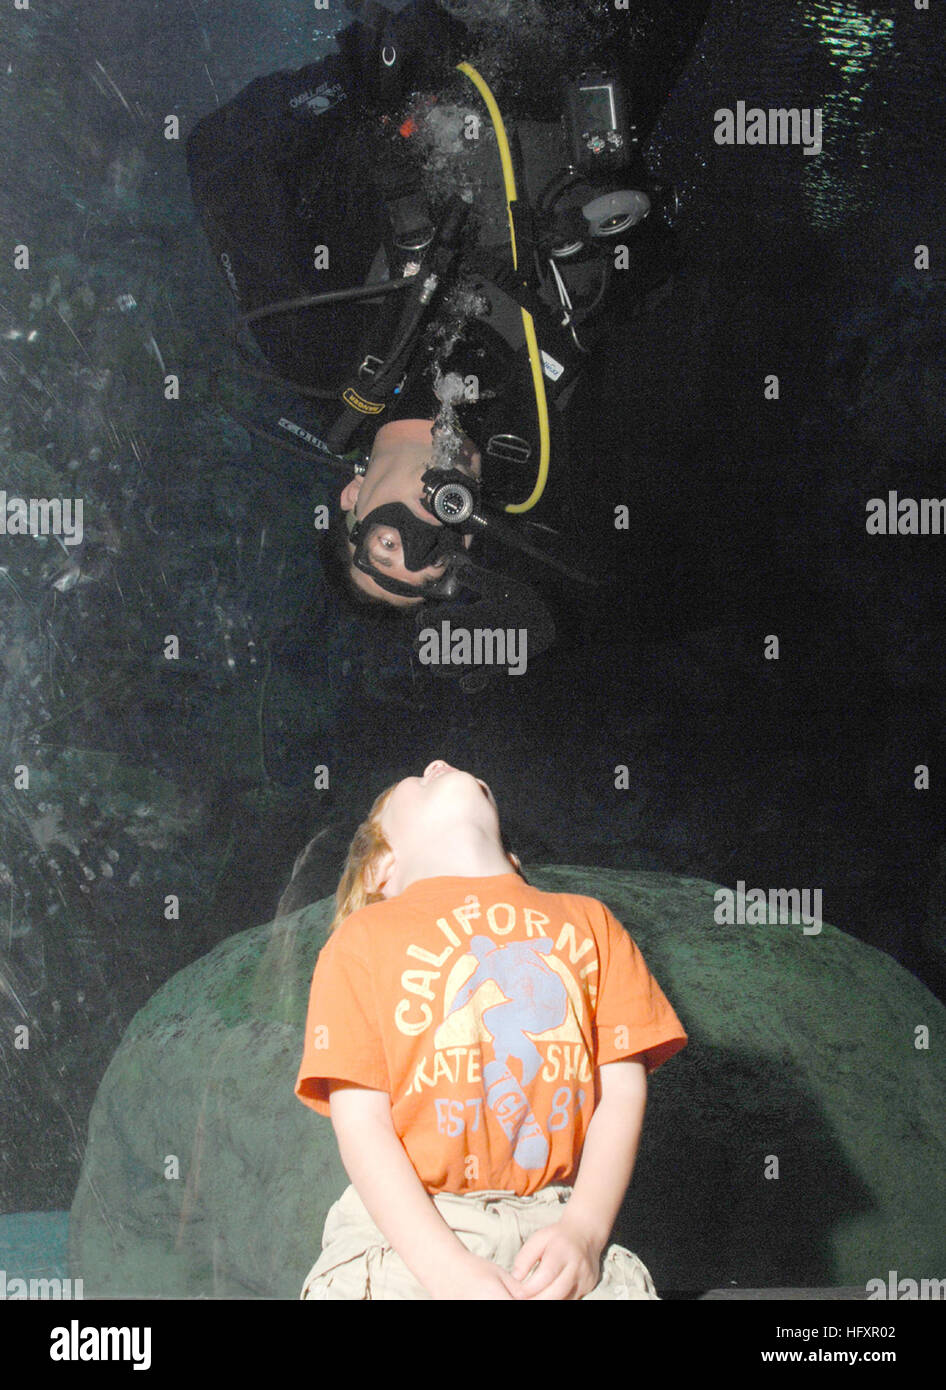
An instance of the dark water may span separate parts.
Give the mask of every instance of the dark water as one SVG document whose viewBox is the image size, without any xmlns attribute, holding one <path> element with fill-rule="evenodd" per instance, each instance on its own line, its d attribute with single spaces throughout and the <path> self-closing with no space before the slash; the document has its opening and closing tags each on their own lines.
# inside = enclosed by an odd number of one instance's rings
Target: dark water
<svg viewBox="0 0 946 1390">
<path fill-rule="evenodd" d="M 354 826 L 378 790 L 441 755 L 489 780 L 522 860 L 644 867 L 711 880 L 822 887 L 825 920 L 886 951 L 946 998 L 946 842 L 942 821 L 945 537 L 866 537 L 863 504 L 873 495 L 940 496 L 946 435 L 943 291 L 943 17 L 904 5 L 716 2 L 652 137 L 651 162 L 681 189 L 684 266 L 667 301 L 608 350 L 572 415 L 573 471 L 555 484 L 570 543 L 604 581 L 592 601 L 547 582 L 560 640 L 521 677 L 494 682 L 474 696 L 412 672 L 392 631 L 343 619 L 325 602 L 312 561 L 312 508 L 338 491 L 335 479 L 255 440 L 228 415 L 210 367 L 224 365 L 229 306 L 191 205 L 180 145 L 160 133 L 170 112 L 183 130 L 261 73 L 314 60 L 347 16 L 272 3 L 131 3 L 46 6 L 7 19 L 0 73 L 5 142 L 0 207 L 3 245 L 30 244 L 31 270 L 0 276 L 0 487 L 86 496 L 88 541 L 77 558 L 48 542 L 5 542 L 0 561 L 0 731 L 10 766 L 31 765 L 31 790 L 0 793 L 2 1015 L 10 1027 L 29 1016 L 42 1045 L 4 1069 L 17 1116 L 4 1122 L 0 1212 L 69 1206 L 94 1089 L 130 1017 L 167 977 L 227 936 L 271 917 L 300 847 L 321 830 L 309 891 L 329 895 Z M 716 145 L 713 113 L 736 104 L 822 108 L 824 152 Z M 534 5 L 495 7 L 522 43 L 536 42 Z M 163 364 L 183 374 L 182 400 L 170 405 L 159 390 Z M 315 793 L 298 770 L 328 765 L 331 788 Z M 293 660 L 273 658 L 286 629 L 304 634 Z M 179 635 L 183 655 L 170 674 L 162 649 L 167 633 Z M 181 921 L 163 920 L 164 894 L 181 897 Z M 761 380 L 779 374 L 780 400 L 764 401 Z M 930 766 L 932 790 L 913 789 L 916 765 Z M 618 504 L 631 508 L 629 532 L 611 525 Z M 768 634 L 780 638 L 779 661 L 761 659 Z M 930 245 L 931 270 L 914 268 L 919 243 Z M 55 1139 L 40 1155 L 29 1136 L 41 1129 Z M 628 767 L 629 790 L 615 789 L 617 767 Z"/>
</svg>

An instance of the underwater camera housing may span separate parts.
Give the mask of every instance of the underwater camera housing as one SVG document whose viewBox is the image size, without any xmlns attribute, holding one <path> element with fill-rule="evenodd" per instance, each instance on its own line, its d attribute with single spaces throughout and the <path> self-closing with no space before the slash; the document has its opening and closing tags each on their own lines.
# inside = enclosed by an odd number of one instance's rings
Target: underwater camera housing
<svg viewBox="0 0 946 1390">
<path fill-rule="evenodd" d="M 563 83 L 561 122 L 565 164 L 544 185 L 535 200 L 538 238 L 546 254 L 562 261 L 601 251 L 607 242 L 642 222 L 661 199 L 640 158 L 638 130 L 632 121 L 624 82 L 616 73 L 596 67 L 566 78 Z"/>
<path fill-rule="evenodd" d="M 599 70 L 588 70 L 565 80 L 563 121 L 570 165 L 575 170 L 593 180 L 618 174 L 627 167 L 632 146 L 636 146 L 636 131 L 629 122 L 624 84 L 614 74 Z"/>
</svg>

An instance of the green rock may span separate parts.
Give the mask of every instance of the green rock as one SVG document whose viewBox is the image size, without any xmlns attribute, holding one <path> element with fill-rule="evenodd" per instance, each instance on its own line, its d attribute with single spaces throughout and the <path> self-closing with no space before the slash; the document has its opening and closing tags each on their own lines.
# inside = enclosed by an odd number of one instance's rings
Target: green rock
<svg viewBox="0 0 946 1390">
<path fill-rule="evenodd" d="M 942 1277 L 946 1270 L 946 1198 L 943 1193 L 946 1008 L 890 957 L 825 924 L 820 934 L 805 934 L 801 924 L 717 926 L 713 883 L 663 874 L 565 866 L 529 870 L 530 881 L 545 889 L 588 893 L 607 902 L 634 937 L 690 1034 L 690 1046 L 654 1073 L 638 1166 L 613 1236 L 645 1259 L 661 1293 L 730 1288 L 862 1288 L 873 1277 Z M 264 926 L 238 934 L 168 981 L 132 1021 L 98 1091 L 70 1222 L 70 1275 L 84 1278 L 86 1296 L 295 1298 L 318 1252 L 325 1213 L 347 1184 L 330 1125 L 294 1097 L 311 973 L 331 915 L 330 899 Z M 914 1046 L 920 1026 L 929 1028 L 930 1049 Z"/>
</svg>

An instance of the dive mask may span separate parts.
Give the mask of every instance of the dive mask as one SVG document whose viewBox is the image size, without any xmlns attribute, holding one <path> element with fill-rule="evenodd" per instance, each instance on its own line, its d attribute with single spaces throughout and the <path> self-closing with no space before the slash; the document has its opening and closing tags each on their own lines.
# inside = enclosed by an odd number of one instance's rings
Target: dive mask
<svg viewBox="0 0 946 1390">
<path fill-rule="evenodd" d="M 389 502 L 375 508 L 363 518 L 357 519 L 353 509 L 346 513 L 347 538 L 355 547 L 354 564 L 388 592 L 407 597 L 420 597 L 440 590 L 449 572 L 449 566 L 442 577 L 420 586 L 388 576 L 373 565 L 367 547 L 371 526 L 384 525 L 396 530 L 401 540 L 404 566 L 408 571 L 416 572 L 458 555 L 464 548 L 462 535 L 473 529 L 472 517 L 476 511 L 478 499 L 478 481 L 459 470 L 428 469 L 423 476 L 424 493 L 421 500 L 439 524 L 423 521 L 402 501 Z"/>
</svg>

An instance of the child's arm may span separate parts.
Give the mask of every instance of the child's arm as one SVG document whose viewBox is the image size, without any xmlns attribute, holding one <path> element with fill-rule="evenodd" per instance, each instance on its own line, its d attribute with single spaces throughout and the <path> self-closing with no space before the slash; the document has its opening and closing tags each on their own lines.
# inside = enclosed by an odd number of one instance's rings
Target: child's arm
<svg viewBox="0 0 946 1390">
<path fill-rule="evenodd" d="M 523 1245 L 513 1265 L 513 1275 L 523 1281 L 528 1297 L 544 1299 L 579 1299 L 597 1285 L 601 1258 L 630 1181 L 636 1159 L 646 1106 L 647 1086 L 645 1064 L 630 1059 L 604 1064 L 597 1069 L 601 1094 L 589 1124 L 573 1189 L 560 1221 L 533 1234 Z M 538 1261 L 538 1266 L 530 1277 L 529 1270 Z"/>
<path fill-rule="evenodd" d="M 496 1265 L 470 1252 L 448 1226 L 421 1182 L 392 1124 L 390 1098 L 386 1092 L 334 1081 L 330 1091 L 331 1117 L 344 1167 L 371 1218 L 417 1280 L 437 1299 L 510 1299 L 527 1297 L 517 1280 Z"/>
</svg>

